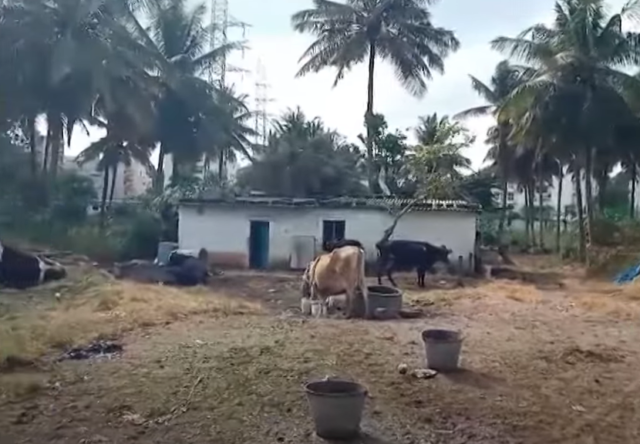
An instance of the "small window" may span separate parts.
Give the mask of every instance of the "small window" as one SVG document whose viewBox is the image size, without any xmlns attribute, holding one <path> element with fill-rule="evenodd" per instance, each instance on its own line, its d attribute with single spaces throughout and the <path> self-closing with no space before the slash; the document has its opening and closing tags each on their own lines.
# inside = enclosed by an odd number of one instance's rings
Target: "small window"
<svg viewBox="0 0 640 444">
<path fill-rule="evenodd" d="M 508 192 L 507 195 L 507 200 L 511 202 L 512 201 L 515 199 L 515 196 L 513 192 Z"/>
<path fill-rule="evenodd" d="M 346 228 L 346 224 L 344 220 L 324 220 L 323 223 L 323 243 L 337 240 L 344 239 L 345 235 Z"/>
</svg>

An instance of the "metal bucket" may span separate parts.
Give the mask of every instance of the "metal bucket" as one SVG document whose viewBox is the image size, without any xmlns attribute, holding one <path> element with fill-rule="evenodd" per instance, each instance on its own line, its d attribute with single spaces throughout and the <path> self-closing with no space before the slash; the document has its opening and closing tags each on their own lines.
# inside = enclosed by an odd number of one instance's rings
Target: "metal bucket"
<svg viewBox="0 0 640 444">
<path fill-rule="evenodd" d="M 360 424 L 362 419 L 367 391 L 363 386 L 355 382 L 340 380 L 323 380 L 306 383 L 305 390 L 315 427 L 316 434 L 323 439 L 332 440 L 345 440 L 357 437 L 360 433 Z"/>
<path fill-rule="evenodd" d="M 460 333 L 455 331 L 442 329 L 429 329 L 422 332 L 422 338 L 425 344 L 427 364 L 430 369 L 446 372 L 458 369 L 462 342 L 462 338 Z"/>
<path fill-rule="evenodd" d="M 399 314 L 402 308 L 402 292 L 396 288 L 385 286 L 376 285 L 374 286 L 368 286 L 367 290 L 366 313 L 368 319 L 393 319 L 399 317 Z"/>
</svg>

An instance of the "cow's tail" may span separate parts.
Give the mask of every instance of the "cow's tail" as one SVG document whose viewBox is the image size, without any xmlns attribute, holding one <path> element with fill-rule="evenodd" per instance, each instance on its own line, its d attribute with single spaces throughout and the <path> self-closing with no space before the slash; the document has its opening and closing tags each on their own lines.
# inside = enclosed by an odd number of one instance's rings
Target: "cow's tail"
<svg viewBox="0 0 640 444">
<path fill-rule="evenodd" d="M 365 273 L 366 269 L 366 254 L 364 249 L 360 248 L 358 256 L 358 270 L 359 268 L 358 284 L 366 307 L 367 296 L 367 292 L 366 277 Z"/>
<path fill-rule="evenodd" d="M 313 290 L 315 290 L 314 285 L 316 284 L 315 279 L 315 271 L 319 258 L 319 256 L 309 263 L 303 275 L 302 292 L 302 297 L 306 297 L 315 300 L 317 292 Z"/>
<path fill-rule="evenodd" d="M 312 262 L 307 265 L 303 274 L 301 286 L 300 291 L 301 289 L 301 298 L 310 298 L 311 288 L 310 289 L 311 281 L 311 272 Z"/>
</svg>

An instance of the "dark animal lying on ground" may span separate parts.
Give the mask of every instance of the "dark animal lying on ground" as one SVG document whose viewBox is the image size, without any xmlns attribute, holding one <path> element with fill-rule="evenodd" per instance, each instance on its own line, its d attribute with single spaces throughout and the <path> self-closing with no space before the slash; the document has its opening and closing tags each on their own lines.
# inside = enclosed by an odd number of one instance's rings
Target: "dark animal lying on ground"
<svg viewBox="0 0 640 444">
<path fill-rule="evenodd" d="M 174 274 L 177 284 L 183 286 L 194 286 L 202 284 L 206 284 L 209 276 L 208 265 L 208 254 L 206 249 L 203 248 L 199 250 L 197 258 L 190 254 L 179 251 L 175 251 L 170 254 L 167 269 Z"/>
<path fill-rule="evenodd" d="M 378 252 L 378 284 L 382 286 L 382 272 L 386 272 L 387 277 L 395 288 L 397 285 L 392 276 L 392 271 L 410 271 L 416 268 L 418 285 L 423 288 L 425 285 L 425 272 L 431 271 L 436 262 L 441 262 L 445 264 L 449 264 L 449 254 L 452 252 L 444 246 L 438 247 L 426 242 L 403 240 L 394 240 L 376 244 Z"/>
<path fill-rule="evenodd" d="M 169 258 L 168 265 L 162 266 L 142 261 L 132 261 L 122 264 L 117 264 L 114 273 L 116 277 L 134 280 L 139 282 L 156 283 L 162 283 L 168 285 L 191 286 L 206 284 L 210 275 L 207 261 L 208 255 L 205 249 L 201 249 L 198 254 L 198 257 L 188 253 L 179 251 L 172 252 Z"/>
<path fill-rule="evenodd" d="M 24 289 L 42 284 L 42 283 L 65 278 L 67 274 L 65 268 L 53 261 L 45 258 L 40 258 L 32 254 L 21 251 L 13 247 L 0 243 L 0 285 L 12 288 L 20 289 Z"/>
<path fill-rule="evenodd" d="M 341 248 L 345 246 L 352 246 L 357 247 L 364 250 L 363 245 L 358 240 L 350 239 L 339 239 L 341 240 L 327 241 L 323 242 L 322 249 L 326 252 L 331 252 L 337 248 Z"/>
<path fill-rule="evenodd" d="M 202 248 L 197 252 L 190 250 L 175 250 L 170 253 L 168 260 L 168 265 L 175 266 L 181 266 L 187 259 L 192 258 L 196 258 L 204 263 L 208 263 L 208 253 L 206 249 Z"/>
</svg>

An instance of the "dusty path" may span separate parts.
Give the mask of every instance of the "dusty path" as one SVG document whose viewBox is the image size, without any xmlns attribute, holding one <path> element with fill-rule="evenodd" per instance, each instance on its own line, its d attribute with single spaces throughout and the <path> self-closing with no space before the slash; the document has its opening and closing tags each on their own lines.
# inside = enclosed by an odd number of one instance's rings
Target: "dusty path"
<svg viewBox="0 0 640 444">
<path fill-rule="evenodd" d="M 261 315 L 197 316 L 167 326 L 142 329 L 125 336 L 126 354 L 117 360 L 59 364 L 44 372 L 2 375 L 1 384 L 11 384 L 21 396 L 0 401 L 0 442 L 5 443 L 208 443 L 316 443 L 300 387 L 307 379 L 332 374 L 355 378 L 367 385 L 372 395 L 367 407 L 365 430 L 373 436 L 368 442 L 405 443 L 545 444 L 560 443 L 638 443 L 640 385 L 637 370 L 640 366 L 639 322 L 592 310 L 595 296 L 569 290 L 539 291 L 525 285 L 498 283 L 450 291 L 407 292 L 407 298 L 428 308 L 428 317 L 414 321 L 380 322 L 351 322 L 340 320 L 304 320 L 287 315 L 274 316 L 272 311 L 283 312 L 296 305 L 296 281 L 286 277 L 255 277 L 238 280 L 228 276 L 224 292 L 266 302 L 271 313 Z M 421 367 L 424 354 L 419 338 L 422 329 L 433 326 L 456 328 L 464 331 L 463 372 L 423 382 L 399 375 L 395 369 L 400 362 Z"/>
</svg>

